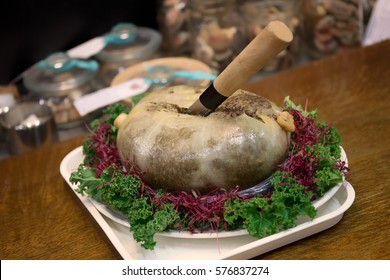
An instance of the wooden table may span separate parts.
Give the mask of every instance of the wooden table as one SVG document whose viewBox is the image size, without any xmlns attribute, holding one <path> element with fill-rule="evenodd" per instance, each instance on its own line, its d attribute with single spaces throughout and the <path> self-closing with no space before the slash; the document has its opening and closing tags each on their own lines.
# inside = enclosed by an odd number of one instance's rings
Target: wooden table
<svg viewBox="0 0 390 280">
<path fill-rule="evenodd" d="M 248 85 L 246 88 L 271 99 L 280 104 L 287 95 L 297 103 L 304 104 L 308 98 L 310 109 L 319 108 L 319 119 L 332 124 L 338 128 L 343 140 L 343 146 L 348 156 L 351 170 L 349 180 L 357 192 L 355 202 L 338 224 L 331 228 L 294 243 L 260 256 L 259 259 L 390 259 L 390 225 L 389 221 L 390 181 L 390 40 L 367 48 L 360 48 L 275 75 Z M 75 138 L 44 149 L 0 161 L 0 259 L 120 259 L 119 255 L 106 236 L 59 174 L 59 165 L 64 156 L 83 142 L 83 138 Z"/>
</svg>

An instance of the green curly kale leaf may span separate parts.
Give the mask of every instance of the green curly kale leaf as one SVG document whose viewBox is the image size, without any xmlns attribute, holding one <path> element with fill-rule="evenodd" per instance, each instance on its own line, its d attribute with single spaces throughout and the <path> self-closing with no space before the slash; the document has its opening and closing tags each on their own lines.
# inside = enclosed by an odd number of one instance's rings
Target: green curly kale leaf
<svg viewBox="0 0 390 280">
<path fill-rule="evenodd" d="M 315 109 L 311 111 L 310 112 L 305 110 L 301 105 L 297 105 L 287 96 L 284 100 L 284 109 L 288 110 L 289 109 L 293 109 L 298 111 L 305 117 L 313 119 L 316 119 L 318 114 L 318 109 Z"/>
<path fill-rule="evenodd" d="M 86 194 L 90 197 L 94 198 L 98 198 L 100 194 L 100 189 L 103 185 L 103 181 L 101 178 L 97 178 L 95 174 L 95 170 L 92 168 L 86 167 L 82 164 L 80 164 L 77 170 L 77 171 L 72 172 L 69 181 L 73 184 L 77 185 L 77 187 L 76 191 L 82 195 Z"/>
<path fill-rule="evenodd" d="M 306 215 L 313 219 L 316 215 L 316 211 L 310 200 L 310 196 L 303 191 L 304 187 L 296 183 L 294 179 L 287 174 L 278 171 L 274 174 L 273 181 L 275 188 L 270 198 L 264 197 L 257 197 L 246 201 L 242 201 L 238 199 L 230 200 L 225 203 L 225 211 L 224 218 L 229 224 L 236 227 L 241 223 L 247 230 L 250 235 L 259 238 L 267 236 L 295 226 L 297 223 L 298 216 Z M 288 187 L 281 186 L 281 182 L 288 183 Z"/>
<path fill-rule="evenodd" d="M 70 175 L 70 182 L 77 185 L 76 191 L 83 195 L 87 194 L 89 197 L 105 203 L 113 209 L 119 211 L 127 216 L 134 239 L 138 242 L 146 249 L 153 249 L 156 244 L 154 237 L 155 233 L 163 231 L 176 222 L 179 217 L 173 204 L 169 203 L 163 203 L 157 207 L 150 202 L 148 197 L 139 195 L 141 182 L 138 178 L 116 171 L 111 167 L 104 170 L 100 178 L 96 177 L 94 169 L 80 165 L 77 170 Z"/>
<path fill-rule="evenodd" d="M 342 182 L 342 175 L 339 170 L 328 167 L 326 167 L 316 172 L 314 176 L 314 180 L 317 186 L 317 192 L 320 197 L 324 195 L 330 188 L 341 182 Z"/>
<path fill-rule="evenodd" d="M 159 232 L 166 230 L 170 225 L 174 224 L 179 217 L 177 212 L 173 204 L 169 203 L 164 204 L 160 207 L 158 209 L 150 203 L 148 197 L 141 197 L 133 206 L 128 213 L 128 219 L 133 236 L 136 241 L 140 243 L 143 248 L 148 249 L 154 249 L 156 243 L 154 239 L 154 235 Z"/>
</svg>

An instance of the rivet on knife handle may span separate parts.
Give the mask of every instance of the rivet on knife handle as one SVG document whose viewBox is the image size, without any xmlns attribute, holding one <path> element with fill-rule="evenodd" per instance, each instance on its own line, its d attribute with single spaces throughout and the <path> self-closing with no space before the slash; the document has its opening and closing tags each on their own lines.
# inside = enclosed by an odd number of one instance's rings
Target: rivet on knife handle
<svg viewBox="0 0 390 280">
<path fill-rule="evenodd" d="M 207 115 L 218 107 L 226 99 L 245 84 L 247 81 L 266 65 L 278 54 L 282 51 L 289 45 L 293 38 L 291 31 L 283 22 L 277 21 L 271 21 L 244 49 L 219 75 L 213 82 L 188 109 L 189 114 Z"/>
</svg>

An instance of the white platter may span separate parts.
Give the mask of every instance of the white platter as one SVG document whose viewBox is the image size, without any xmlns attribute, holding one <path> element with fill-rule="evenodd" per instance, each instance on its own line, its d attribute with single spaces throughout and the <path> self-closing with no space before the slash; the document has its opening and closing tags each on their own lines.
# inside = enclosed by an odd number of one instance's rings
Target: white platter
<svg viewBox="0 0 390 280">
<path fill-rule="evenodd" d="M 132 237 L 128 224 L 117 221 L 107 213 L 94 201 L 75 192 L 83 204 L 103 230 L 124 259 L 249 259 L 311 235 L 331 227 L 340 221 L 344 213 L 352 204 L 355 198 L 355 191 L 348 181 L 333 188 L 327 193 L 325 199 L 313 203 L 318 210 L 317 217 L 311 221 L 306 218 L 300 218 L 296 227 L 272 235 L 261 239 L 250 237 L 245 230 L 241 230 L 233 232 L 205 233 L 193 235 L 183 232 L 172 232 L 162 233 L 156 236 L 157 246 L 153 251 L 143 249 Z M 75 171 L 83 160 L 82 147 L 78 147 L 65 156 L 60 165 L 60 173 L 73 191 L 77 187 L 69 182 L 71 172 Z M 347 159 L 343 150 L 343 159 Z"/>
<path fill-rule="evenodd" d="M 247 231 L 244 229 L 241 230 L 199 233 L 194 234 L 184 231 L 169 231 L 158 233 L 156 235 L 177 238 L 205 239 L 212 238 L 220 238 L 240 236 L 244 235 L 248 235 Z M 75 171 L 79 165 L 83 160 L 82 147 L 78 147 L 70 153 L 64 158 L 64 170 L 61 170 L 61 174 L 62 173 L 69 178 L 72 171 Z M 111 210 L 104 204 L 97 201 L 93 199 L 90 199 L 91 202 L 100 213 L 106 217 L 119 224 L 128 228 L 130 227 L 127 219 Z M 327 201 L 333 197 L 343 184 L 339 183 L 328 191 L 319 199 L 313 202 L 313 206 L 317 209 L 327 202 Z M 346 165 L 348 165 L 347 158 L 344 150 L 342 149 L 341 159 L 346 162 Z"/>
<path fill-rule="evenodd" d="M 88 197 L 75 193 L 83 204 L 103 230 L 118 251 L 124 259 L 237 259 L 249 259 L 275 249 L 331 227 L 338 223 L 342 218 L 344 213 L 352 204 L 355 198 L 355 191 L 348 181 L 344 181 L 344 183 L 327 193 L 329 196 L 326 200 L 316 205 L 318 213 L 316 218 L 310 221 L 304 218 L 300 219 L 297 226 L 270 236 L 261 239 L 257 239 L 250 236 L 245 231 L 241 230 L 242 234 L 232 233 L 229 235 L 210 236 L 210 233 L 203 233 L 204 237 L 190 238 L 185 233 L 161 234 L 155 237 L 157 244 L 156 248 L 152 251 L 143 249 L 137 242 L 133 240 L 132 235 L 127 225 L 118 223 L 100 212 L 94 204 Z M 82 148 L 78 147 L 67 155 L 61 162 L 60 169 L 61 174 L 73 191 L 77 187 L 69 182 L 70 174 L 77 169 L 83 159 Z"/>
<path fill-rule="evenodd" d="M 318 208 L 317 217 L 311 221 L 303 218 L 299 220 L 296 227 L 283 231 L 261 239 L 257 239 L 247 235 L 242 235 L 223 238 L 207 238 L 203 239 L 187 238 L 174 238 L 166 236 L 156 236 L 157 245 L 153 251 L 143 249 L 133 238 L 128 227 L 120 224 L 102 214 L 94 205 L 88 197 L 75 193 L 92 216 L 102 229 L 123 258 L 131 260 L 171 260 L 176 259 L 180 260 L 191 259 L 249 259 L 286 245 L 316 233 L 320 232 L 337 224 L 342 218 L 345 212 L 352 204 L 355 198 L 355 192 L 350 183 L 344 180 L 344 183 L 331 198 Z M 77 170 L 78 165 L 82 160 L 81 148 L 77 148 L 69 153 L 62 161 L 60 167 L 61 174 L 73 192 L 76 187 L 69 182 L 70 173 Z"/>
<path fill-rule="evenodd" d="M 187 238 L 196 239 L 219 238 L 233 237 L 237 236 L 248 235 L 247 230 L 243 229 L 241 230 L 228 231 L 212 232 L 206 232 L 193 234 L 189 232 L 185 231 L 169 231 L 157 233 L 158 236 L 163 236 L 175 238 Z M 103 203 L 97 201 L 93 199 L 90 199 L 91 202 L 100 213 L 107 218 L 129 229 L 130 226 L 126 218 L 121 216 L 112 211 L 108 206 Z M 334 195 L 340 188 L 344 184 L 340 183 L 335 186 L 331 189 L 320 199 L 313 202 L 313 206 L 317 209 L 331 199 Z"/>
</svg>

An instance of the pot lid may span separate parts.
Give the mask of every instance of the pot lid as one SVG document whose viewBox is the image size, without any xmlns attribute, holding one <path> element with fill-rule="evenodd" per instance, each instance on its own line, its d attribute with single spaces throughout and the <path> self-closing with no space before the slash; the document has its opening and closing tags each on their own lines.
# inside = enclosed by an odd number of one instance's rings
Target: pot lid
<svg viewBox="0 0 390 280">
<path fill-rule="evenodd" d="M 138 27 L 131 23 L 119 23 L 111 29 L 110 33 L 106 34 L 104 38 L 105 47 L 95 56 L 102 62 L 119 62 L 133 60 L 135 61 L 148 58 L 158 50 L 161 44 L 162 39 L 160 33 L 152 29 L 144 27 Z"/>
<path fill-rule="evenodd" d="M 91 81 L 96 75 L 98 68 L 98 63 L 93 60 L 82 60 L 71 58 L 64 52 L 57 52 L 50 55 L 45 59 L 39 62 L 33 66 L 33 70 L 25 77 L 23 82 L 27 89 L 35 93 L 42 94 L 48 93 L 53 94 L 76 88 Z"/>
</svg>

